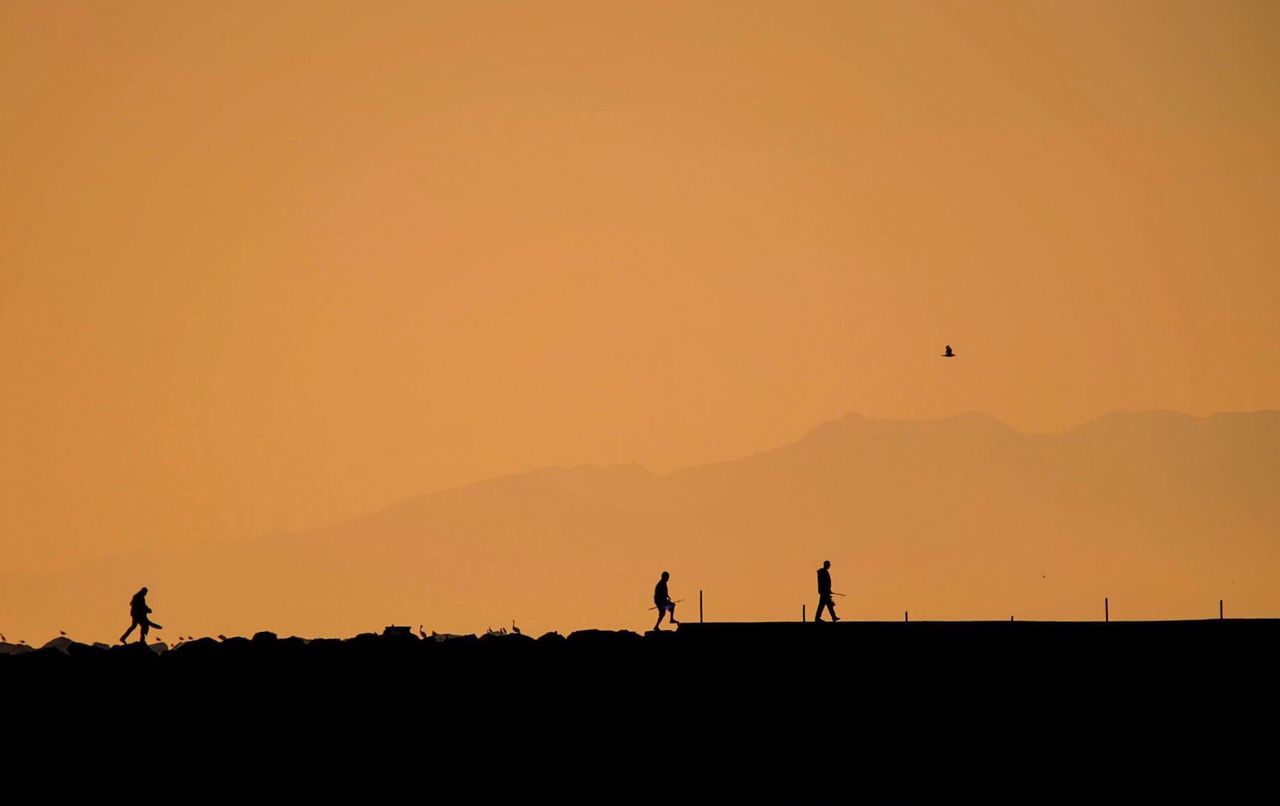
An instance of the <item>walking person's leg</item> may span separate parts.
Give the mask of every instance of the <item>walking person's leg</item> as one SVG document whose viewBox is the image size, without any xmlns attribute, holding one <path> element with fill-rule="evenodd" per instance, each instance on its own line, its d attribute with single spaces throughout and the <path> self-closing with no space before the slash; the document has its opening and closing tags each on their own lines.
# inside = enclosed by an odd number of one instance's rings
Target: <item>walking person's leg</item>
<svg viewBox="0 0 1280 806">
<path fill-rule="evenodd" d="M 120 640 L 122 644 L 127 643 L 127 639 L 129 636 L 138 625 L 138 622 L 135 618 L 126 632 L 122 635 Z"/>
<path fill-rule="evenodd" d="M 666 613 L 666 609 L 664 605 L 659 604 L 657 608 L 658 612 L 658 617 L 653 629 L 655 631 L 660 631 L 660 626 Z"/>
<path fill-rule="evenodd" d="M 668 604 L 669 614 L 669 623 L 677 625 L 679 624 L 675 617 L 675 603 Z"/>
</svg>

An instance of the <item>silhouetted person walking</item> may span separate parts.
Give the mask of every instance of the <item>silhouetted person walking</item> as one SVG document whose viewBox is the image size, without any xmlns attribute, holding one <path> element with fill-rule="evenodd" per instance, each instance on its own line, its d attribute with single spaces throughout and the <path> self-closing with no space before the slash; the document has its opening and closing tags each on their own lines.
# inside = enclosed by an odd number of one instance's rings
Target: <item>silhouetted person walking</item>
<svg viewBox="0 0 1280 806">
<path fill-rule="evenodd" d="M 147 588 L 143 586 L 132 598 L 130 602 L 130 609 L 132 622 L 130 627 L 121 637 L 121 643 L 126 643 L 128 637 L 133 631 L 135 627 L 140 627 L 140 643 L 145 643 L 150 628 L 162 629 L 161 625 L 150 621 L 149 615 L 152 611 L 146 602 Z"/>
<path fill-rule="evenodd" d="M 828 559 L 817 572 L 818 584 L 818 590 L 820 598 L 814 622 L 821 622 L 823 610 L 825 607 L 830 614 L 833 623 L 840 621 L 835 611 L 832 595 L 832 583 L 829 571 L 831 563 Z"/>
<path fill-rule="evenodd" d="M 654 600 L 655 606 L 658 611 L 658 618 L 653 629 L 658 631 L 665 615 L 670 612 L 669 624 L 679 625 L 674 615 L 675 603 L 670 599 L 668 588 L 669 572 L 664 571 L 654 590 Z"/>
</svg>

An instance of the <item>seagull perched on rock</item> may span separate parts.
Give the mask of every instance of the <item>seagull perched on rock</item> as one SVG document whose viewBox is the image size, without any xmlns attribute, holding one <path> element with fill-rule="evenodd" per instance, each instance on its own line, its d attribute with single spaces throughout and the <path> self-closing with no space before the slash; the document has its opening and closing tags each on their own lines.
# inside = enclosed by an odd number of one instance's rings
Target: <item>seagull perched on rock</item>
<svg viewBox="0 0 1280 806">
<path fill-rule="evenodd" d="M 946 345 L 944 354 L 942 354 L 942 357 L 951 358 L 956 356 L 952 349 L 951 345 Z"/>
</svg>

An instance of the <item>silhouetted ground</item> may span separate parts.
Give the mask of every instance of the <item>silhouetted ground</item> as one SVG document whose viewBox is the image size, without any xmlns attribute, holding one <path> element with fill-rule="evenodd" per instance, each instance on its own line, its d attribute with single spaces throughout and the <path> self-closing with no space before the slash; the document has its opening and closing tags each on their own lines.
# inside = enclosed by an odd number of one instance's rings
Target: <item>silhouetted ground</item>
<svg viewBox="0 0 1280 806">
<path fill-rule="evenodd" d="M 346 640 L 255 637 L 193 641 L 161 654 L 137 645 L 104 649 L 73 643 L 0 658 L 7 730 L 19 738 L 14 766 L 72 756 L 143 766 L 142 779 L 190 776 L 212 787 L 255 781 L 259 792 L 388 794 L 390 785 L 459 786 L 458 796 L 502 799 L 537 788 L 564 800 L 686 802 L 856 800 L 927 803 L 950 799 L 1115 802 L 1194 793 L 1230 802 L 1270 775 L 1277 717 L 1275 652 L 1280 620 L 1149 623 L 991 623 L 685 624 L 678 633 L 578 632 L 571 635 L 464 637 L 440 641 L 369 634 Z"/>
</svg>

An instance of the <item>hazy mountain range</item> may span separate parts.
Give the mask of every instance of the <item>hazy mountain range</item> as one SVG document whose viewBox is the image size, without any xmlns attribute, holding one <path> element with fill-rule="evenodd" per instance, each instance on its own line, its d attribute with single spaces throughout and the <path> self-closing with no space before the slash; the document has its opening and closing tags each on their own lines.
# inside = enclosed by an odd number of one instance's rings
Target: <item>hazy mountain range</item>
<svg viewBox="0 0 1280 806">
<path fill-rule="evenodd" d="M 815 606 L 815 568 L 830 558 L 843 617 L 879 619 L 998 618 L 1100 618 L 1103 596 L 1110 596 L 1112 618 L 1214 617 L 1221 597 L 1230 616 L 1280 615 L 1280 411 L 1194 417 L 1164 412 L 1110 415 L 1058 435 L 1023 435 L 980 413 L 933 421 L 874 420 L 853 415 L 821 425 L 795 443 L 741 459 L 656 475 L 637 465 L 545 469 L 419 496 L 326 528 L 204 544 L 180 555 L 112 557 L 53 575 L 0 577 L 0 628 L 34 642 L 65 627 L 82 640 L 110 639 L 128 626 L 128 597 L 145 583 L 163 636 L 249 632 L 267 627 L 283 634 L 342 635 L 399 623 L 458 633 L 509 625 L 513 618 L 528 632 L 586 627 L 648 627 L 651 589 L 662 569 L 672 571 L 672 596 L 685 598 L 677 616 L 696 619 L 699 589 L 705 589 L 707 619 L 799 619 L 802 604 Z"/>
</svg>

